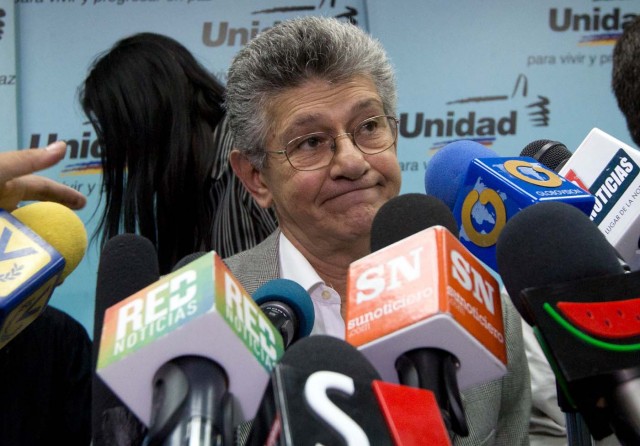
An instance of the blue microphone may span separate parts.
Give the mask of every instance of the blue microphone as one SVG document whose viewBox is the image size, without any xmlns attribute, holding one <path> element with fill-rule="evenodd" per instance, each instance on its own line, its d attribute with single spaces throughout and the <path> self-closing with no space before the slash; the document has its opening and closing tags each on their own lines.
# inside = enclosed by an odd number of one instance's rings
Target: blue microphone
<svg viewBox="0 0 640 446">
<path fill-rule="evenodd" d="M 457 199 L 468 170 L 470 164 L 474 159 L 481 158 L 489 158 L 499 156 L 496 152 L 474 141 L 468 140 L 461 140 L 446 145 L 433 155 L 426 167 L 424 181 L 426 194 L 434 196 L 442 200 L 449 208 L 453 212 Z"/>
<path fill-rule="evenodd" d="M 267 282 L 256 290 L 252 297 L 271 322 L 279 331 L 283 338 L 284 347 L 286 348 L 295 341 L 310 334 L 314 324 L 315 314 L 311 298 L 306 290 L 296 282 L 288 279 L 279 278 Z"/>
<path fill-rule="evenodd" d="M 521 210 L 536 203 L 556 201 L 572 205 L 588 215 L 594 206 L 595 197 L 591 194 L 530 157 L 499 157 L 490 150 L 475 142 L 462 140 L 454 142 L 446 146 L 432 158 L 425 172 L 425 185 L 427 194 L 435 195 L 450 206 L 454 203 L 452 210 L 459 227 L 460 240 L 466 248 L 488 266 L 498 272 L 496 257 L 496 242 L 506 222 Z"/>
</svg>

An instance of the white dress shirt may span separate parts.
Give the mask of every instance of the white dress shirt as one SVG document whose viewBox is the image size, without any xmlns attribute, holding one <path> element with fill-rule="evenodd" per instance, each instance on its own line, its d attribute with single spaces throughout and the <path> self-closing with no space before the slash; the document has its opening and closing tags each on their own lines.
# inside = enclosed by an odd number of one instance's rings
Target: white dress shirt
<svg viewBox="0 0 640 446">
<path fill-rule="evenodd" d="M 345 339 L 345 323 L 341 316 L 341 300 L 339 294 L 323 281 L 308 261 L 292 243 L 281 233 L 279 237 L 279 257 L 281 277 L 287 279 L 295 281 L 308 291 L 311 297 L 315 313 L 315 319 L 311 335 L 322 334 L 333 336 L 341 339 Z"/>
</svg>

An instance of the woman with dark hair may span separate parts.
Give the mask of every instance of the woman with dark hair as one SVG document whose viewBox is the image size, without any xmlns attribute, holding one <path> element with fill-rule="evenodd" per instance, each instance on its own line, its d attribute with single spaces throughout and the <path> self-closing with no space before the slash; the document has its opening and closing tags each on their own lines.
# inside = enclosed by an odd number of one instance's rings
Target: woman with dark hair
<svg viewBox="0 0 640 446">
<path fill-rule="evenodd" d="M 222 106 L 224 88 L 194 57 L 184 46 L 169 37 L 152 33 L 139 33 L 121 40 L 94 62 L 80 92 L 80 101 L 97 134 L 102 150 L 104 210 L 98 228 L 102 244 L 115 235 L 124 232 L 137 233 L 151 240 L 157 248 L 161 273 L 169 272 L 178 260 L 193 252 L 214 250 L 225 257 L 253 246 L 275 230 L 276 224 L 272 211 L 260 208 L 234 175 L 228 163 L 228 155 L 232 148 L 232 141 L 226 128 L 225 112 Z"/>
<path fill-rule="evenodd" d="M 222 104 L 224 88 L 194 57 L 184 46 L 169 37 L 152 33 L 139 33 L 120 40 L 108 51 L 97 58 L 80 90 L 80 102 L 100 141 L 103 171 L 102 190 L 105 206 L 95 235 L 100 235 L 101 244 L 119 233 L 136 233 L 149 239 L 157 249 L 161 275 L 170 272 L 176 263 L 191 253 L 214 250 L 223 258 L 252 247 L 272 233 L 278 227 L 272 210 L 260 208 L 232 171 L 228 159 L 233 145 Z M 94 446 L 114 444 L 116 437 L 129 444 L 138 444 L 145 435 L 145 428 L 100 380 L 93 378 L 92 436 Z M 94 347 L 94 367 L 97 352 Z"/>
</svg>

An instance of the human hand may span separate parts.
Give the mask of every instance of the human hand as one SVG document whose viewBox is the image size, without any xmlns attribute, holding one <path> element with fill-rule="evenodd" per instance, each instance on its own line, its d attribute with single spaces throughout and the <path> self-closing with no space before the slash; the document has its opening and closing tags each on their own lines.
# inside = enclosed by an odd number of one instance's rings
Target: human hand
<svg viewBox="0 0 640 446">
<path fill-rule="evenodd" d="M 10 211 L 14 210 L 22 200 L 54 201 L 73 209 L 82 209 L 86 204 L 86 197 L 77 191 L 56 181 L 33 173 L 54 165 L 64 158 L 67 144 L 62 141 L 58 141 L 42 148 L 4 152 L 0 153 L 0 208 Z"/>
</svg>

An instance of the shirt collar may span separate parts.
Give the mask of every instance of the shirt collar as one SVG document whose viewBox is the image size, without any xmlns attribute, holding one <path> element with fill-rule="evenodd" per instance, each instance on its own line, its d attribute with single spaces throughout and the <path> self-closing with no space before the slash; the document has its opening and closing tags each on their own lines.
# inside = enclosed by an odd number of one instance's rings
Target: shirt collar
<svg viewBox="0 0 640 446">
<path fill-rule="evenodd" d="M 308 291 L 318 284 L 324 284 L 324 282 L 309 262 L 295 246 L 289 241 L 285 235 L 281 232 L 279 238 L 279 257 L 281 277 L 295 281 Z"/>
</svg>

